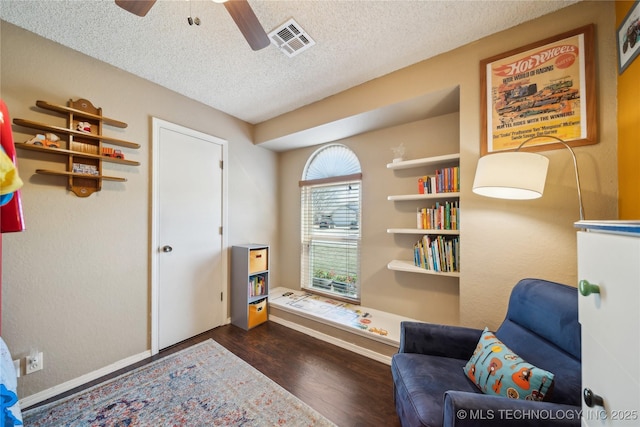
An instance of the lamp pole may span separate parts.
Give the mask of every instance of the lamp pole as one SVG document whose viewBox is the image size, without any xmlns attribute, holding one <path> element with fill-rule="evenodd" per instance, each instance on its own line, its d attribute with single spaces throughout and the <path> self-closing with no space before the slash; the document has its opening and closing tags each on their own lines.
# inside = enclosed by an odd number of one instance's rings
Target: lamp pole
<svg viewBox="0 0 640 427">
<path fill-rule="evenodd" d="M 577 160 L 574 152 L 572 149 L 565 141 L 558 137 L 550 135 L 536 135 L 528 139 L 521 143 L 515 151 L 519 151 L 524 145 L 533 140 L 539 138 L 550 138 L 564 145 L 568 149 L 571 154 L 573 162 L 575 173 L 577 188 L 579 205 L 580 213 L 580 221 L 584 220 L 584 210 L 581 192 L 581 188 L 578 169 Z"/>
</svg>

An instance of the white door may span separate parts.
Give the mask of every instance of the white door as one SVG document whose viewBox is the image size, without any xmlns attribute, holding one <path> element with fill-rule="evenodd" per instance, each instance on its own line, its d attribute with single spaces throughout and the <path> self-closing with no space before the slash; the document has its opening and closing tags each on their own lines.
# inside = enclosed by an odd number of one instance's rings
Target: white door
<svg viewBox="0 0 640 427">
<path fill-rule="evenodd" d="M 227 266 L 224 245 L 223 229 L 225 196 L 222 164 L 226 146 L 224 140 L 153 118 L 153 225 L 152 286 L 156 292 L 152 292 L 152 349 L 153 353 L 222 324 L 226 316 L 226 299 L 222 292 L 226 288 Z"/>
</svg>

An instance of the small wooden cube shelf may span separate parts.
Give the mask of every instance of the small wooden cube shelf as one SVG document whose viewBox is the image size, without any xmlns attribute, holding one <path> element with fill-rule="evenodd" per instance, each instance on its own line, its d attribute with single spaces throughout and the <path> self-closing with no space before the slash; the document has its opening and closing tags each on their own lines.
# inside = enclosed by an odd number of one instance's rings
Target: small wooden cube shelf
<svg viewBox="0 0 640 427">
<path fill-rule="evenodd" d="M 127 124 L 123 122 L 103 116 L 102 109 L 96 107 L 87 99 L 68 100 L 68 106 L 55 105 L 41 100 L 36 101 L 36 106 L 46 110 L 51 111 L 65 115 L 67 119 L 67 127 L 60 127 L 24 119 L 17 118 L 13 120 L 14 124 L 55 134 L 60 138 L 60 133 L 67 138 L 66 149 L 28 143 L 15 143 L 17 148 L 67 157 L 66 171 L 42 169 L 35 170 L 38 174 L 62 176 L 67 178 L 67 188 L 79 197 L 87 197 L 97 191 L 101 190 L 103 180 L 126 182 L 125 178 L 106 176 L 102 174 L 102 162 L 109 162 L 132 166 L 139 166 L 139 162 L 111 156 L 104 155 L 103 144 L 119 146 L 134 149 L 140 148 L 139 144 L 110 137 L 103 136 L 103 125 L 121 128 L 126 128 Z M 95 173 L 86 173 L 85 170 L 95 171 Z"/>
</svg>

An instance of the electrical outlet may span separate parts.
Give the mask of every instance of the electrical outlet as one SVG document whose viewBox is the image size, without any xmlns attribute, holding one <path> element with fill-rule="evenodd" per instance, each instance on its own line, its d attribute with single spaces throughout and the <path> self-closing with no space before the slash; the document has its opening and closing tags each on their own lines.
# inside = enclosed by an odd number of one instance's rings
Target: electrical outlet
<svg viewBox="0 0 640 427">
<path fill-rule="evenodd" d="M 15 359 L 17 360 L 13 360 L 14 368 L 15 368 L 16 376 L 18 379 L 21 375 L 21 368 L 20 359 Z"/>
<path fill-rule="evenodd" d="M 26 362 L 25 374 L 29 374 L 43 369 L 43 352 L 34 352 L 28 356 L 27 355 Z"/>
</svg>

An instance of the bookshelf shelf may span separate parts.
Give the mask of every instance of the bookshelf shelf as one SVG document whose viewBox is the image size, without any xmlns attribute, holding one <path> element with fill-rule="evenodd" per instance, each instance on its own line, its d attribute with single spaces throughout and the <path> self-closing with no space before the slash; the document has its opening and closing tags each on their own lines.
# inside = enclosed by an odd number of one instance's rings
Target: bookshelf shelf
<svg viewBox="0 0 640 427">
<path fill-rule="evenodd" d="M 460 157 L 460 153 L 424 158 L 416 159 L 396 162 L 387 164 L 387 169 L 405 169 L 431 165 L 437 165 L 455 162 L 457 161 L 459 162 Z"/>
<path fill-rule="evenodd" d="M 387 268 L 390 270 L 407 272 L 433 275 L 453 277 L 460 277 L 460 272 L 440 272 L 432 270 L 428 270 L 414 265 L 412 261 L 402 260 L 393 260 L 387 264 Z"/>
<path fill-rule="evenodd" d="M 454 207 L 459 210 L 458 202 L 460 197 L 458 169 L 460 157 L 459 153 L 452 154 L 443 155 L 396 162 L 387 164 L 387 169 L 394 170 L 400 170 L 414 168 L 423 170 L 416 174 L 416 178 L 432 175 L 429 179 L 425 178 L 425 182 L 429 181 L 431 189 L 451 189 L 459 191 L 446 191 L 429 193 L 423 194 L 418 193 L 397 195 L 388 195 L 387 200 L 395 202 L 407 202 L 434 201 L 437 208 L 426 208 L 415 203 L 417 210 L 422 212 L 423 224 L 431 224 L 431 228 L 388 228 L 386 233 L 425 236 L 432 236 L 423 238 L 412 248 L 415 260 L 393 260 L 386 265 L 389 270 L 414 273 L 454 277 L 460 277 L 459 271 L 445 271 L 455 269 L 459 264 L 459 241 L 460 231 L 457 223 L 459 212 L 454 211 Z M 414 264 L 418 263 L 431 265 L 430 270 Z M 416 221 L 415 214 L 411 220 L 415 225 Z M 440 200 L 445 202 L 438 207 Z"/>
<path fill-rule="evenodd" d="M 428 229 L 406 228 L 389 228 L 386 233 L 393 234 L 409 234 L 430 235 L 428 234 L 437 235 L 459 235 L 461 231 L 457 230 L 433 229 Z"/>
<path fill-rule="evenodd" d="M 444 193 L 422 194 L 394 195 L 391 195 L 386 198 L 390 201 L 399 201 L 422 200 L 432 200 L 451 199 L 455 199 L 459 198 L 460 194 L 459 192 L 442 192 Z"/>
</svg>

